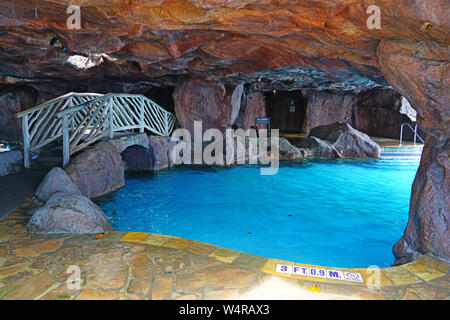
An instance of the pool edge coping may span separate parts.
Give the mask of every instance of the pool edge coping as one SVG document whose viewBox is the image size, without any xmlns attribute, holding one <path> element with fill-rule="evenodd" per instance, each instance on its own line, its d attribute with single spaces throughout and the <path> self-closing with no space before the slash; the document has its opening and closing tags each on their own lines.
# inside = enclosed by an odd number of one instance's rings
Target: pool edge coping
<svg viewBox="0 0 450 320">
<path fill-rule="evenodd" d="M 377 268 L 346 268 L 314 265 L 265 257 L 210 244 L 204 242 L 168 235 L 142 232 L 128 231 L 108 231 L 102 239 L 109 241 L 114 241 L 133 242 L 148 245 L 170 248 L 193 254 L 210 257 L 227 264 L 237 267 L 294 279 L 332 284 L 387 287 L 408 285 L 413 284 L 423 284 L 438 278 L 444 277 L 448 274 L 449 266 L 446 262 L 439 259 L 429 254 L 425 254 L 412 262 L 396 266 Z M 302 267 L 318 269 L 337 271 L 355 273 L 359 273 L 364 281 L 360 282 L 334 279 L 313 276 L 309 276 L 278 272 L 276 270 L 277 265 L 284 265 L 294 267 Z M 379 284 L 376 280 L 378 272 L 380 279 Z"/>
<path fill-rule="evenodd" d="M 364 286 L 376 288 L 405 286 L 413 284 L 425 284 L 430 281 L 448 276 L 450 263 L 426 253 L 414 261 L 397 266 L 378 268 L 346 268 L 314 265 L 264 257 L 199 241 L 168 235 L 143 232 L 113 230 L 101 233 L 102 237 L 95 237 L 100 233 L 84 235 L 93 237 L 93 240 L 103 240 L 115 242 L 130 242 L 153 246 L 169 248 L 188 253 L 203 256 L 207 256 L 235 267 L 299 280 L 337 285 Z M 339 271 L 360 273 L 364 281 L 358 282 L 298 275 L 276 272 L 275 268 L 277 264 Z M 0 218 L 0 221 L 21 209 L 31 202 L 31 198 L 26 198 L 21 204 Z M 380 284 L 367 282 L 378 271 L 380 271 Z M 26 231 L 29 235 L 44 236 L 49 235 L 56 236 L 75 235 L 73 234 L 42 234 Z"/>
</svg>

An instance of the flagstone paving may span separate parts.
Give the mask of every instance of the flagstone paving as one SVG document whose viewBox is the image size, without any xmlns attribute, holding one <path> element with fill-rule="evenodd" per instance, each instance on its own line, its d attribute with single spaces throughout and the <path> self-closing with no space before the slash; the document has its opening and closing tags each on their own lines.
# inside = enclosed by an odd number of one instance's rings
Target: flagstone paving
<svg viewBox="0 0 450 320">
<path fill-rule="evenodd" d="M 428 255 L 422 257 L 412 263 L 401 266 L 379 269 L 352 269 L 332 268 L 336 270 L 358 272 L 363 276 L 364 282 L 347 282 L 333 279 L 309 277 L 276 272 L 277 264 L 300 266 L 306 265 L 256 256 L 195 241 L 164 235 L 145 233 L 115 231 L 97 239 L 95 235 L 37 235 L 28 233 L 25 226 L 29 218 L 27 211 L 35 207 L 29 199 L 0 220 L 0 299 L 49 299 L 53 300 L 114 299 L 449 299 L 449 287 L 450 281 L 448 264 Z M 371 276 L 378 271 L 380 287 L 371 287 Z"/>
</svg>

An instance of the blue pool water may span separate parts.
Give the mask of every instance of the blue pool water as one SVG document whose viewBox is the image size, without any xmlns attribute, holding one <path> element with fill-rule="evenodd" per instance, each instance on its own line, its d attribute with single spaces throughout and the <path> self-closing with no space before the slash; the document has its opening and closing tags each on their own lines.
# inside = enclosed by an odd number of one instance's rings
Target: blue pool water
<svg viewBox="0 0 450 320">
<path fill-rule="evenodd" d="M 394 261 L 392 246 L 402 235 L 407 222 L 411 187 L 419 162 L 419 157 L 385 157 L 381 159 L 347 160 L 303 160 L 292 163 L 281 164 L 278 174 L 271 176 L 261 176 L 259 166 L 211 167 L 179 167 L 152 174 L 128 175 L 125 187 L 115 193 L 95 200 L 105 212 L 116 230 L 149 232 L 176 236 L 196 240 L 261 256 L 324 266 L 347 267 L 390 266 Z"/>
<path fill-rule="evenodd" d="M 4 143 L 0 143 L 0 153 L 3 152 L 11 151 L 12 150 L 18 147 L 17 146 L 17 145 L 6 144 Z"/>
</svg>

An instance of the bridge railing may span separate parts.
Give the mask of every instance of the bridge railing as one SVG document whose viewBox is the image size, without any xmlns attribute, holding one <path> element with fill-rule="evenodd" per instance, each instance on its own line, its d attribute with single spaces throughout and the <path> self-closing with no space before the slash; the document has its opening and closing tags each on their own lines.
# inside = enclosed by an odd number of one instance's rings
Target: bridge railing
<svg viewBox="0 0 450 320">
<path fill-rule="evenodd" d="M 62 136 L 62 123 L 61 119 L 55 117 L 56 113 L 62 111 L 75 105 L 78 105 L 99 97 L 103 95 L 100 94 L 92 93 L 70 93 L 51 100 L 39 105 L 17 113 L 16 116 L 21 120 L 23 139 L 24 161 L 24 166 L 28 169 L 31 165 L 31 155 L 33 151 L 36 151 L 44 147 Z"/>
<path fill-rule="evenodd" d="M 102 138 L 105 137 L 113 138 L 114 132 L 120 132 L 137 129 L 141 132 L 147 130 L 161 136 L 169 136 L 173 129 L 176 119 L 173 114 L 165 110 L 154 102 L 143 95 L 123 94 L 115 94 L 111 93 L 61 111 L 56 114 L 56 117 L 62 119 L 63 155 L 63 166 L 66 166 L 70 160 L 70 156 Z"/>
</svg>

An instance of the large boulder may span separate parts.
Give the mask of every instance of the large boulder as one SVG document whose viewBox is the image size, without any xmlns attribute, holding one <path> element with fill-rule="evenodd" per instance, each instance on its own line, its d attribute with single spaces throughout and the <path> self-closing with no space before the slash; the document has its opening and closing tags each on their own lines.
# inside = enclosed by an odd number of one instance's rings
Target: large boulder
<svg viewBox="0 0 450 320">
<path fill-rule="evenodd" d="M 306 154 L 305 150 L 301 149 L 298 148 L 290 143 L 287 139 L 283 138 L 279 138 L 279 155 L 281 159 L 295 159 L 302 158 L 306 156 Z"/>
<path fill-rule="evenodd" d="M 53 167 L 49 172 L 39 186 L 36 192 L 35 191 L 35 196 L 41 201 L 45 202 L 54 194 L 58 192 L 70 193 L 80 195 L 82 194 L 78 188 L 66 173 L 65 171 L 58 167 Z"/>
<path fill-rule="evenodd" d="M 307 156 L 320 157 L 331 157 L 340 158 L 340 154 L 333 145 L 329 142 L 318 138 L 313 136 L 307 138 L 300 141 L 296 143 L 296 147 L 306 150 Z"/>
<path fill-rule="evenodd" d="M 373 157 L 380 158 L 381 149 L 379 145 L 370 139 L 370 137 L 365 134 L 354 129 L 347 123 L 341 122 L 337 122 L 333 124 L 318 126 L 312 129 L 311 130 L 309 136 L 313 136 L 331 143 L 339 153 L 341 157 Z"/>
<path fill-rule="evenodd" d="M 112 226 L 106 216 L 99 207 L 87 198 L 81 195 L 59 192 L 50 197 L 44 206 L 36 210 L 29 221 L 27 227 L 31 232 L 44 233 L 102 233 L 113 230 Z"/>
<path fill-rule="evenodd" d="M 83 195 L 89 198 L 97 197 L 118 189 L 125 185 L 124 171 L 125 167 L 120 154 L 114 146 L 108 142 L 104 141 L 97 144 L 93 147 L 84 151 L 72 160 L 65 170 L 68 175 L 77 186 Z"/>
<path fill-rule="evenodd" d="M 153 163 L 151 169 L 156 171 L 168 168 L 171 165 L 169 152 L 171 148 L 171 141 L 170 137 L 156 136 L 149 136 L 149 152 L 153 158 Z"/>
</svg>

